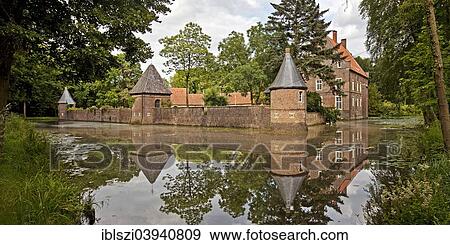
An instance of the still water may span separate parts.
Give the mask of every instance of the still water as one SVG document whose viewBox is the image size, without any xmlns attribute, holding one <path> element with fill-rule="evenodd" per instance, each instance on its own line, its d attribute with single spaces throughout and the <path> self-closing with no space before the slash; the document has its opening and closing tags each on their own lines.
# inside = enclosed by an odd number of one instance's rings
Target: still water
<svg viewBox="0 0 450 245">
<path fill-rule="evenodd" d="M 310 127 L 308 132 L 275 132 L 254 130 L 161 126 L 137 126 L 113 124 L 70 122 L 55 124 L 38 124 L 39 128 L 52 134 L 56 143 L 55 149 L 58 161 L 72 176 L 73 180 L 88 183 L 95 202 L 95 224 L 171 224 L 343 224 L 365 224 L 364 207 L 370 197 L 369 186 L 375 181 L 380 164 L 398 155 L 401 149 L 401 134 L 408 130 L 404 127 L 414 125 L 416 120 L 372 120 L 340 123 L 336 126 L 324 126 Z"/>
</svg>

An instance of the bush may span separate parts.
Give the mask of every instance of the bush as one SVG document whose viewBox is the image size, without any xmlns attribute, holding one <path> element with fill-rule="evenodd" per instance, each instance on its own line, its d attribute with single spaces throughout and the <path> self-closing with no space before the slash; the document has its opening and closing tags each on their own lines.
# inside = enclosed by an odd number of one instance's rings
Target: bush
<svg viewBox="0 0 450 245">
<path fill-rule="evenodd" d="M 218 106 L 227 106 L 228 104 L 228 102 L 227 97 L 220 95 L 219 91 L 215 88 L 209 88 L 211 89 L 207 89 L 204 94 L 204 98 L 205 106 L 209 107 Z"/>
<path fill-rule="evenodd" d="M 321 112 L 321 111 L 323 108 L 321 98 L 319 94 L 315 92 L 308 92 L 307 95 L 307 112 Z"/>
<path fill-rule="evenodd" d="M 315 92 L 308 92 L 307 95 L 307 112 L 319 112 L 324 118 L 327 124 L 328 123 L 336 123 L 341 115 L 339 110 L 332 108 L 327 108 L 322 106 L 322 103 L 321 98 L 319 94 Z"/>
</svg>

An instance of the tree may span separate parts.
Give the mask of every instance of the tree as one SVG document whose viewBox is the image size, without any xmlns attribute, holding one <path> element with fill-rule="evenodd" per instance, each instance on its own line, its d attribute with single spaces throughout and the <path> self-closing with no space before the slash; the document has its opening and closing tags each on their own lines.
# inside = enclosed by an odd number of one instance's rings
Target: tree
<svg viewBox="0 0 450 245">
<path fill-rule="evenodd" d="M 12 111 L 23 112 L 24 116 L 31 115 L 29 116 L 56 115 L 56 103 L 61 95 L 64 86 L 59 79 L 62 73 L 60 68 L 50 65 L 52 58 L 38 53 L 32 53 L 20 52 L 15 55 L 15 62 L 12 68 L 12 72 L 10 82 L 9 101 Z"/>
<path fill-rule="evenodd" d="M 435 15 L 434 0 L 426 0 L 427 12 L 427 20 L 429 28 L 431 39 L 433 54 L 434 61 L 435 65 L 435 83 L 438 100 L 439 112 L 439 117 L 446 150 L 449 155 L 450 153 L 450 121 L 448 100 L 446 94 L 446 88 L 444 80 L 444 67 L 437 24 Z"/>
<path fill-rule="evenodd" d="M 235 69 L 240 66 L 244 65 L 248 63 L 250 59 L 250 53 L 245 42 L 244 35 L 240 33 L 233 31 L 228 37 L 223 40 L 219 43 L 219 54 L 218 59 L 220 64 L 224 66 L 225 70 L 229 72 Z"/>
<path fill-rule="evenodd" d="M 128 61 L 144 61 L 152 56 L 151 47 L 136 35 L 151 31 L 151 23 L 159 20 L 158 15 L 170 12 L 168 6 L 172 0 L 137 0 L 132 2 L 123 0 L 87 1 L 76 0 L 72 1 L 48 0 L 16 0 L 14 1 L 1 1 L 0 6 L 0 67 L 0 108 L 4 108 L 8 100 L 9 80 L 15 54 L 19 51 L 29 51 L 40 52 L 54 58 L 54 62 L 64 68 L 63 80 L 75 82 L 84 81 L 93 81 L 102 77 L 116 63 L 111 51 L 118 50 L 125 52 Z M 3 121 L 0 121 L 0 132 L 3 132 Z M 0 134 L 0 143 L 4 135 Z"/>
<path fill-rule="evenodd" d="M 273 44 L 273 39 L 268 31 L 266 26 L 260 23 L 255 24 L 257 25 L 251 27 L 247 32 L 249 42 L 248 46 L 251 53 L 252 60 L 258 63 L 259 65 L 264 71 L 267 78 L 265 82 L 265 87 L 268 87 L 275 78 L 279 69 L 281 62 L 282 64 L 283 56 L 279 54 L 283 52 L 283 47 L 278 44 Z"/>
<path fill-rule="evenodd" d="M 434 1 L 424 0 L 420 1 L 412 0 L 399 1 L 377 0 L 362 0 L 360 7 L 361 13 L 368 21 L 368 30 L 367 45 L 371 54 L 376 62 L 374 76 L 387 79 L 389 83 L 380 84 L 380 90 L 387 99 L 396 98 L 399 92 L 406 95 L 413 94 L 422 94 L 425 98 L 411 101 L 422 108 L 425 121 L 431 123 L 434 117 L 434 110 L 438 112 L 447 152 L 450 148 L 450 126 L 448 108 L 448 103 L 444 81 L 449 69 L 444 66 L 440 41 L 448 46 L 450 34 L 450 22 L 449 1 L 439 1 L 435 8 Z M 424 87 L 414 85 L 431 83 L 425 81 L 433 81 L 434 92 L 428 89 L 421 91 Z M 424 38 L 424 30 L 427 30 L 429 38 Z M 416 52 L 420 52 L 423 56 L 419 58 Z M 431 97 L 436 103 L 429 103 Z M 430 73 L 430 67 L 434 68 L 434 72 Z M 443 24 L 438 28 L 437 21 Z M 387 35 L 386 33 L 396 33 L 396 35 Z M 378 82 L 385 79 L 377 79 Z"/>
<path fill-rule="evenodd" d="M 330 60 L 334 61 L 339 59 L 339 55 L 334 48 L 327 48 L 327 37 L 329 33 L 328 28 L 331 22 L 325 22 L 323 15 L 329 10 L 321 11 L 319 6 L 315 0 L 282 0 L 280 4 L 272 4 L 276 11 L 269 17 L 267 27 L 272 38 L 272 44 L 276 43 L 279 50 L 279 57 L 283 53 L 280 51 L 287 47 L 291 47 L 293 57 L 299 70 L 300 70 L 307 80 L 311 77 L 317 76 L 329 84 L 331 88 L 334 88 L 335 82 L 333 69 L 326 61 Z M 279 58 L 275 61 L 278 62 Z"/>
<path fill-rule="evenodd" d="M 261 102 L 260 98 L 266 87 L 264 82 L 267 78 L 259 64 L 254 61 L 252 61 L 247 64 L 242 65 L 233 70 L 227 75 L 225 79 L 235 91 L 242 93 L 244 95 L 250 93 L 252 104 L 256 101 L 257 103 Z"/>
<path fill-rule="evenodd" d="M 165 63 L 167 69 L 166 73 L 170 73 L 176 71 L 183 71 L 186 90 L 186 104 L 189 108 L 189 93 L 191 73 L 193 69 L 204 67 L 207 60 L 211 55 L 208 50 L 210 47 L 211 39 L 208 35 L 204 34 L 201 27 L 197 24 L 191 22 L 187 24 L 179 33 L 173 36 L 167 37 L 160 40 L 160 43 L 165 47 L 161 50 L 160 55 L 168 59 Z"/>
</svg>

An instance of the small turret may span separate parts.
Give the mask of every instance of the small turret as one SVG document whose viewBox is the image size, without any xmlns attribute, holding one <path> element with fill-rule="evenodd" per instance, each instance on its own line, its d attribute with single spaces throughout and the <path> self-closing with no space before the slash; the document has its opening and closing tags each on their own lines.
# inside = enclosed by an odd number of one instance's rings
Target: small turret
<svg viewBox="0 0 450 245">
<path fill-rule="evenodd" d="M 67 120 L 67 110 L 69 106 L 75 106 L 76 104 L 67 88 L 67 86 L 58 102 L 58 116 L 59 120 Z"/>
<path fill-rule="evenodd" d="M 278 126 L 290 128 L 297 126 L 306 127 L 306 126 L 307 86 L 303 78 L 299 72 L 290 53 L 289 47 L 286 51 L 284 59 L 277 76 L 272 84 L 267 91 L 270 95 L 271 101 L 271 123 L 276 127 Z"/>
</svg>

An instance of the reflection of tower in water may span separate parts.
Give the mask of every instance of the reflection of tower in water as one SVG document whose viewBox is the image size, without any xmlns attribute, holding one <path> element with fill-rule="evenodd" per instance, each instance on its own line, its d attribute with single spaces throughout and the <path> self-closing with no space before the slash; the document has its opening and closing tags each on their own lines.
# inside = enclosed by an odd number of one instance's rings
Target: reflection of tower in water
<svg viewBox="0 0 450 245">
<path fill-rule="evenodd" d="M 298 191 L 307 177 L 307 171 L 304 169 L 303 164 L 306 159 L 306 140 L 273 140 L 271 143 L 271 147 L 272 159 L 270 173 L 271 171 L 271 176 L 277 184 L 279 190 L 287 211 L 292 211 L 294 207 L 293 203 Z"/>
</svg>

